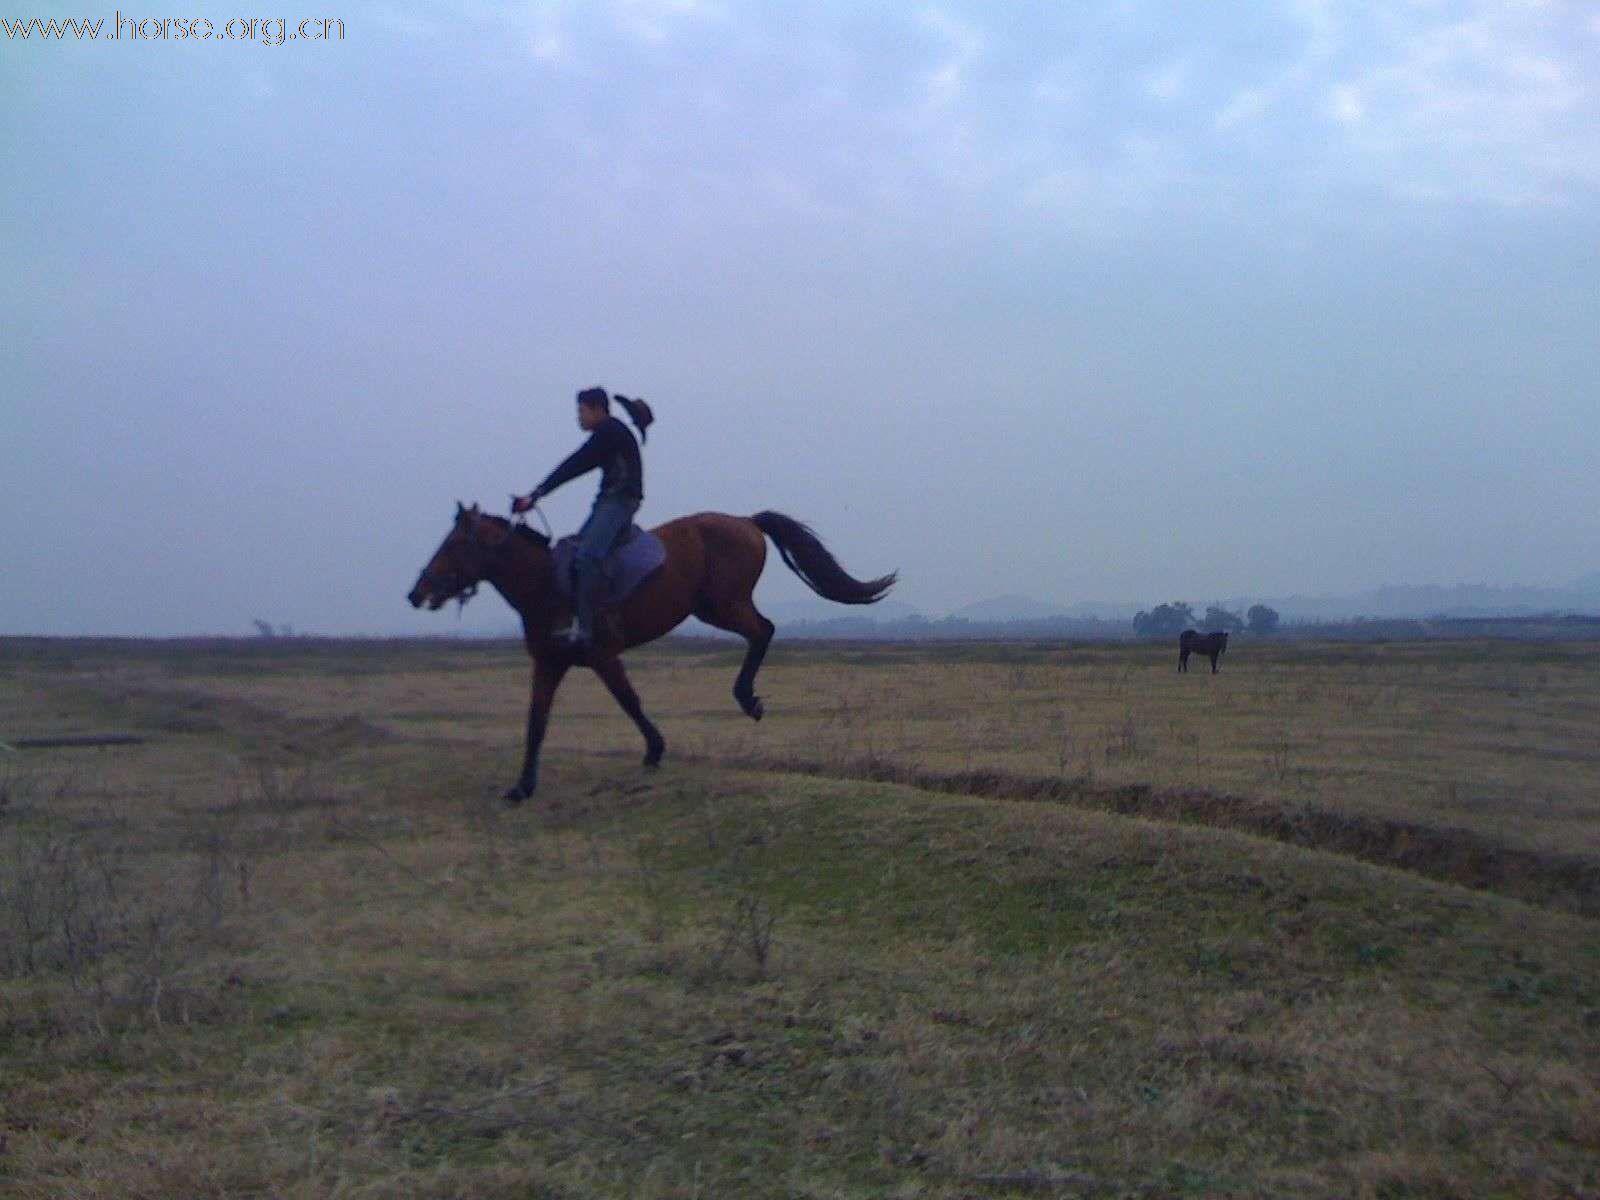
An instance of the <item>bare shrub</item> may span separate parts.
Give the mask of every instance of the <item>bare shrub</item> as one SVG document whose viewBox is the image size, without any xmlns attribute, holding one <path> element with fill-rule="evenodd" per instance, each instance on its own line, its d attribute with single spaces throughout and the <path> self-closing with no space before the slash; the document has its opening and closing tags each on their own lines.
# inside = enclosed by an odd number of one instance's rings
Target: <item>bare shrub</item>
<svg viewBox="0 0 1600 1200">
<path fill-rule="evenodd" d="M 775 958 L 776 945 L 774 936 L 781 914 L 769 901 L 753 890 L 741 890 L 713 916 L 709 935 L 669 956 L 678 969 L 684 969 L 690 984 L 704 987 L 726 979 L 766 979 Z"/>
<path fill-rule="evenodd" d="M 736 952 L 742 952 L 753 966 L 758 977 L 765 976 L 773 946 L 773 933 L 778 921 L 778 913 L 758 894 L 752 891 L 737 895 L 723 918 L 722 941 L 718 959 L 724 959 Z"/>
<path fill-rule="evenodd" d="M 1294 746 L 1289 729 L 1285 727 L 1277 732 L 1269 744 L 1267 758 L 1270 774 L 1273 779 L 1282 782 L 1287 781 L 1294 771 L 1295 765 Z"/>
<path fill-rule="evenodd" d="M 128 873 L 123 851 L 117 843 L 105 844 L 91 837 L 87 830 L 47 822 L 42 829 L 13 832 L 3 876 L 0 880 L 0 918 L 7 930 L 2 965 L 8 977 L 60 970 L 76 980 L 128 935 L 126 896 Z"/>
<path fill-rule="evenodd" d="M 337 802 L 318 775 L 312 764 L 304 763 L 291 767 L 268 764 L 259 765 L 252 779 L 242 784 L 239 793 L 239 807 L 254 808 L 279 816 L 289 816 L 310 808 L 331 806 Z"/>
<path fill-rule="evenodd" d="M 226 839 L 214 836 L 200 853 L 189 856 L 182 869 L 135 870 L 121 842 L 97 830 L 53 824 L 11 837 L 0 877 L 0 971 L 7 978 L 56 975 L 66 981 L 82 1022 L 101 1034 L 146 1014 L 158 1026 L 168 1019 L 189 1020 L 194 992 L 184 983 L 233 902 L 235 865 L 228 859 Z M 248 896 L 248 874 L 241 861 L 238 865 L 238 895 Z"/>
<path fill-rule="evenodd" d="M 663 850 L 659 838 L 647 837 L 639 840 L 635 847 L 636 877 L 644 902 L 647 919 L 645 933 L 651 943 L 660 944 L 666 936 L 668 923 L 667 915 L 669 896 L 668 881 L 662 869 Z"/>
<path fill-rule="evenodd" d="M 1108 760 L 1135 758 L 1150 751 L 1151 746 L 1131 708 L 1125 708 L 1118 724 L 1108 737 L 1105 748 L 1105 755 Z"/>
<path fill-rule="evenodd" d="M 1069 767 L 1078 757 L 1078 739 L 1072 728 L 1069 713 L 1064 709 L 1060 715 L 1056 730 L 1057 764 L 1057 775 L 1065 777 L 1069 772 Z"/>
<path fill-rule="evenodd" d="M 16 761 L 12 755 L 0 750 L 0 818 L 29 807 L 40 790 L 39 778 L 28 766 Z"/>
<path fill-rule="evenodd" d="M 719 849 L 719 830 L 723 817 L 721 807 L 716 796 L 708 792 L 703 804 L 697 810 L 708 853 L 715 852 Z"/>
</svg>

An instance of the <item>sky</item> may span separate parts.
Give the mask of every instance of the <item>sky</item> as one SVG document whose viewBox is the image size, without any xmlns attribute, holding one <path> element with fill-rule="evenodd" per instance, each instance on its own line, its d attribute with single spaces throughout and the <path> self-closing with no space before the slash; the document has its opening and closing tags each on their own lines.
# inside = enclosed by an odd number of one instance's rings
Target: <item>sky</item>
<svg viewBox="0 0 1600 1200">
<path fill-rule="evenodd" d="M 463 500 L 501 511 L 579 444 L 572 396 L 590 384 L 648 398 L 658 415 L 646 449 L 645 525 L 694 511 L 779 509 L 810 523 L 858 577 L 900 570 L 895 597 L 933 616 L 1002 592 L 1065 604 L 1348 592 L 1389 584 L 1558 584 L 1600 570 L 1600 13 L 1592 3 L 1282 0 L 1248 4 L 749 3 L 672 0 L 293 7 L 184 4 L 215 32 L 159 24 L 162 8 L 121 11 L 13 0 L 7 17 L 102 19 L 100 39 L 0 38 L 0 634 L 249 635 L 252 617 L 325 635 L 509 628 L 512 612 L 487 590 L 463 613 L 413 614 L 403 599 Z M 758 599 L 782 609 L 808 594 L 772 554 Z M 579 525 L 595 490 L 590 476 L 546 504 L 558 528 Z"/>
</svg>

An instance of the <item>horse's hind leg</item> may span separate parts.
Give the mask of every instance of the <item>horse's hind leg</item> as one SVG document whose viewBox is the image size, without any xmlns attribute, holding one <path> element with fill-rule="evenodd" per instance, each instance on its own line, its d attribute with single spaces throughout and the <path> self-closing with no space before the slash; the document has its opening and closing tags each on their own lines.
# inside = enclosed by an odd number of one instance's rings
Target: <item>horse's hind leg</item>
<svg viewBox="0 0 1600 1200">
<path fill-rule="evenodd" d="M 592 664 L 592 668 L 627 715 L 633 720 L 646 741 L 646 751 L 643 763 L 646 767 L 656 767 L 664 754 L 665 742 L 659 731 L 644 713 L 639 698 L 626 674 L 619 657 L 608 657 Z"/>
<path fill-rule="evenodd" d="M 775 626 L 756 609 L 752 601 L 747 598 L 741 601 L 697 607 L 695 615 L 707 624 L 743 636 L 748 642 L 747 652 L 733 688 L 733 694 L 742 711 L 758 722 L 764 714 L 764 705 L 753 689 L 753 682 L 775 632 Z"/>
</svg>

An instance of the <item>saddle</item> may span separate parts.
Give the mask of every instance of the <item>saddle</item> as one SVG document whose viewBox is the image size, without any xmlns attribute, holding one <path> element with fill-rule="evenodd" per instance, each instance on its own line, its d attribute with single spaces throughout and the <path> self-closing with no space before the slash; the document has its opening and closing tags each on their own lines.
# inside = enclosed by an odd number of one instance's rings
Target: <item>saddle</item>
<svg viewBox="0 0 1600 1200">
<path fill-rule="evenodd" d="M 632 525 L 602 564 L 600 585 L 595 599 L 598 606 L 611 607 L 621 603 L 662 566 L 666 558 L 666 547 L 657 535 Z M 574 534 L 561 539 L 552 548 L 557 583 L 566 597 L 574 599 L 574 571 L 579 537 Z"/>
</svg>

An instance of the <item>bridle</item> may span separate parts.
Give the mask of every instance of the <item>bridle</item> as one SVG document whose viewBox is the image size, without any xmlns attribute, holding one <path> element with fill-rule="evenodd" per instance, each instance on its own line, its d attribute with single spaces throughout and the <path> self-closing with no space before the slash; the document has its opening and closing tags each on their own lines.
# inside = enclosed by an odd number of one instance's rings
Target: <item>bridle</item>
<svg viewBox="0 0 1600 1200">
<path fill-rule="evenodd" d="M 460 609 L 464 609 L 466 603 L 476 595 L 480 582 L 461 583 L 465 573 L 452 565 L 446 571 L 436 572 L 431 564 L 422 571 L 422 581 L 431 593 L 446 596 L 432 607 L 441 607 L 452 599 L 458 602 Z"/>
<path fill-rule="evenodd" d="M 467 538 L 478 558 L 473 571 L 480 577 L 472 583 L 458 583 L 467 574 L 452 564 L 444 579 L 435 574 L 431 566 L 423 571 L 423 579 L 432 590 L 447 592 L 449 598 L 458 602 L 458 616 L 468 601 L 475 597 L 481 584 L 515 535 L 516 527 L 528 525 L 525 514 L 518 514 L 516 518 L 507 522 L 505 539 L 495 546 L 486 547 L 478 539 L 475 532 Z M 553 540 L 553 531 L 545 515 L 535 502 L 531 507 L 545 527 L 547 540 Z"/>
</svg>

